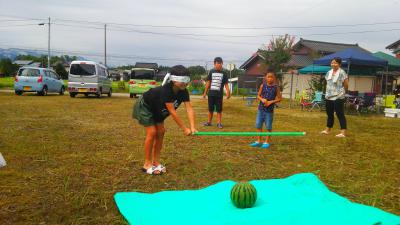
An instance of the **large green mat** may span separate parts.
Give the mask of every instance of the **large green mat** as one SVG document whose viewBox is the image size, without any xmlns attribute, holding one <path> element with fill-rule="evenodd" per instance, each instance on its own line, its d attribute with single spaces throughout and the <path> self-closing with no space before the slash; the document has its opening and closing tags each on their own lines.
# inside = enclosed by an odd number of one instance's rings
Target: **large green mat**
<svg viewBox="0 0 400 225">
<path fill-rule="evenodd" d="M 230 190 L 236 182 L 230 181 L 224 181 L 199 190 L 165 191 L 152 194 L 133 192 L 124 192 L 116 193 L 114 197 L 119 210 L 129 223 L 135 225 L 400 225 L 400 217 L 370 206 L 354 203 L 330 191 L 314 174 L 308 173 L 294 175 L 284 179 L 258 180 L 250 181 L 257 188 L 258 198 L 254 207 L 247 209 L 238 209 L 230 202 Z"/>
</svg>

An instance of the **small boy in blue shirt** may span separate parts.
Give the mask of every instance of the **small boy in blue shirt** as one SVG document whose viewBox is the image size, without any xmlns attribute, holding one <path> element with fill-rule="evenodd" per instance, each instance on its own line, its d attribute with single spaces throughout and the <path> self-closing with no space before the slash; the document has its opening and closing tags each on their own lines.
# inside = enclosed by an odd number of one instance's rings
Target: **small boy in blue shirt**
<svg viewBox="0 0 400 225">
<path fill-rule="evenodd" d="M 270 132 L 272 131 L 272 126 L 275 103 L 280 102 L 282 98 L 280 90 L 276 82 L 275 71 L 269 70 L 266 74 L 264 78 L 263 82 L 260 86 L 257 97 L 260 101 L 258 108 L 258 111 L 256 119 L 256 126 L 257 132 L 262 132 L 262 127 L 264 122 L 267 131 Z M 265 142 L 261 144 L 261 136 L 258 136 L 258 140 L 250 144 L 251 147 L 260 147 L 265 149 L 270 146 L 270 136 L 266 136 Z"/>
</svg>

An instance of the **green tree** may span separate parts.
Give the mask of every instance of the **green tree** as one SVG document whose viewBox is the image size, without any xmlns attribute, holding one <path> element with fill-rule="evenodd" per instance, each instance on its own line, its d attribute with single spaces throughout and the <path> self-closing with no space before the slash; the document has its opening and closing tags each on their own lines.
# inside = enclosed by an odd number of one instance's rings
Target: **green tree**
<svg viewBox="0 0 400 225">
<path fill-rule="evenodd" d="M 268 67 L 273 69 L 278 72 L 284 72 L 285 69 L 287 69 L 286 65 L 285 65 L 291 58 L 292 47 L 294 42 L 294 37 L 289 36 L 291 35 L 286 34 L 286 35 L 271 39 L 268 45 L 267 45 L 260 51 L 263 56 L 264 56 L 265 60 L 264 62 Z"/>
<path fill-rule="evenodd" d="M 160 65 L 159 67 L 159 71 L 169 71 L 171 67 L 167 66 Z"/>
<path fill-rule="evenodd" d="M 231 73 L 231 77 L 233 78 L 238 77 L 245 74 L 243 73 L 246 71 L 242 70 L 236 68 L 232 70 Z M 229 75 L 229 70 L 228 73 Z"/>
<path fill-rule="evenodd" d="M 42 67 L 47 67 L 48 59 L 47 60 L 47 55 L 36 56 L 28 55 L 18 55 L 16 58 L 16 60 L 30 60 L 36 62 L 40 62 Z M 51 56 L 50 61 L 50 63 L 52 66 L 57 64 L 60 63 L 67 63 L 72 61 L 77 60 L 77 56 L 72 56 L 65 55 L 61 56 Z"/>
<path fill-rule="evenodd" d="M 201 76 L 205 74 L 206 74 L 206 72 L 205 68 L 199 65 L 195 66 L 189 66 L 188 69 L 190 72 L 191 76 L 191 80 L 197 80 L 201 79 Z"/>
<path fill-rule="evenodd" d="M 287 34 L 276 38 L 273 37 L 270 41 L 268 45 L 261 49 L 259 49 L 260 54 L 264 57 L 264 66 L 272 69 L 276 71 L 279 82 L 282 90 L 285 85 L 283 82 L 283 78 L 282 73 L 288 69 L 287 64 L 291 58 L 292 52 L 292 48 L 294 41 L 294 37 Z"/>
<path fill-rule="evenodd" d="M 56 73 L 61 76 L 62 79 L 68 79 L 68 73 L 65 69 L 62 63 L 58 63 L 54 66 L 56 67 L 54 68 Z"/>
<path fill-rule="evenodd" d="M 323 75 L 314 75 L 308 82 L 309 86 L 315 91 L 324 91 L 325 83 L 325 79 Z"/>
<path fill-rule="evenodd" d="M 133 65 L 123 65 L 125 66 L 120 66 L 115 68 L 115 69 L 120 70 L 129 70 L 133 68 L 135 66 Z"/>
<path fill-rule="evenodd" d="M 0 60 L 0 74 L 4 74 L 4 76 L 12 76 L 16 73 L 18 69 L 18 65 L 17 64 L 13 64 L 11 60 L 7 58 L 5 58 Z"/>
</svg>

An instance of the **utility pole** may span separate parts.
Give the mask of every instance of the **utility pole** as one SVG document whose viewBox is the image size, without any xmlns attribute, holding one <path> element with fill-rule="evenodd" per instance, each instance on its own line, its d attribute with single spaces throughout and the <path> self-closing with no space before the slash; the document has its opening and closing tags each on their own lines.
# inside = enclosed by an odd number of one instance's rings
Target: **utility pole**
<svg viewBox="0 0 400 225">
<path fill-rule="evenodd" d="M 50 68 L 50 30 L 51 20 L 49 16 L 48 21 L 48 54 L 47 59 L 48 57 L 48 63 L 47 68 Z M 46 23 L 40 23 L 37 25 L 42 26 L 46 25 L 44 24 Z"/>
<path fill-rule="evenodd" d="M 48 21 L 48 66 L 46 67 L 50 68 L 50 26 L 51 22 L 50 22 L 51 20 L 49 16 Z"/>
<path fill-rule="evenodd" d="M 106 40 L 106 32 L 107 24 L 105 24 L 104 27 L 104 65 L 107 66 L 107 55 Z"/>
</svg>

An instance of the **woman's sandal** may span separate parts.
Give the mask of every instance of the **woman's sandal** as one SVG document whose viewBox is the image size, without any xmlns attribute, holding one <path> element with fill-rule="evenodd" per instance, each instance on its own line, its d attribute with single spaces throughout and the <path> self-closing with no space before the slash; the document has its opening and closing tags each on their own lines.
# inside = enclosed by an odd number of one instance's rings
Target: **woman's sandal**
<svg viewBox="0 0 400 225">
<path fill-rule="evenodd" d="M 342 133 L 340 133 L 335 136 L 338 137 L 342 138 L 347 137 Z"/>
<path fill-rule="evenodd" d="M 143 168 L 142 167 L 142 171 L 148 174 L 153 175 L 161 175 L 162 173 L 162 171 L 157 168 L 159 167 L 153 166 L 151 167 L 147 168 L 149 169 Z"/>
<path fill-rule="evenodd" d="M 328 135 L 330 133 L 328 131 L 324 130 L 320 132 L 321 134 Z"/>
<path fill-rule="evenodd" d="M 156 170 L 158 170 L 162 173 L 166 173 L 166 167 L 164 165 L 160 164 L 157 166 L 156 165 Z"/>
</svg>

